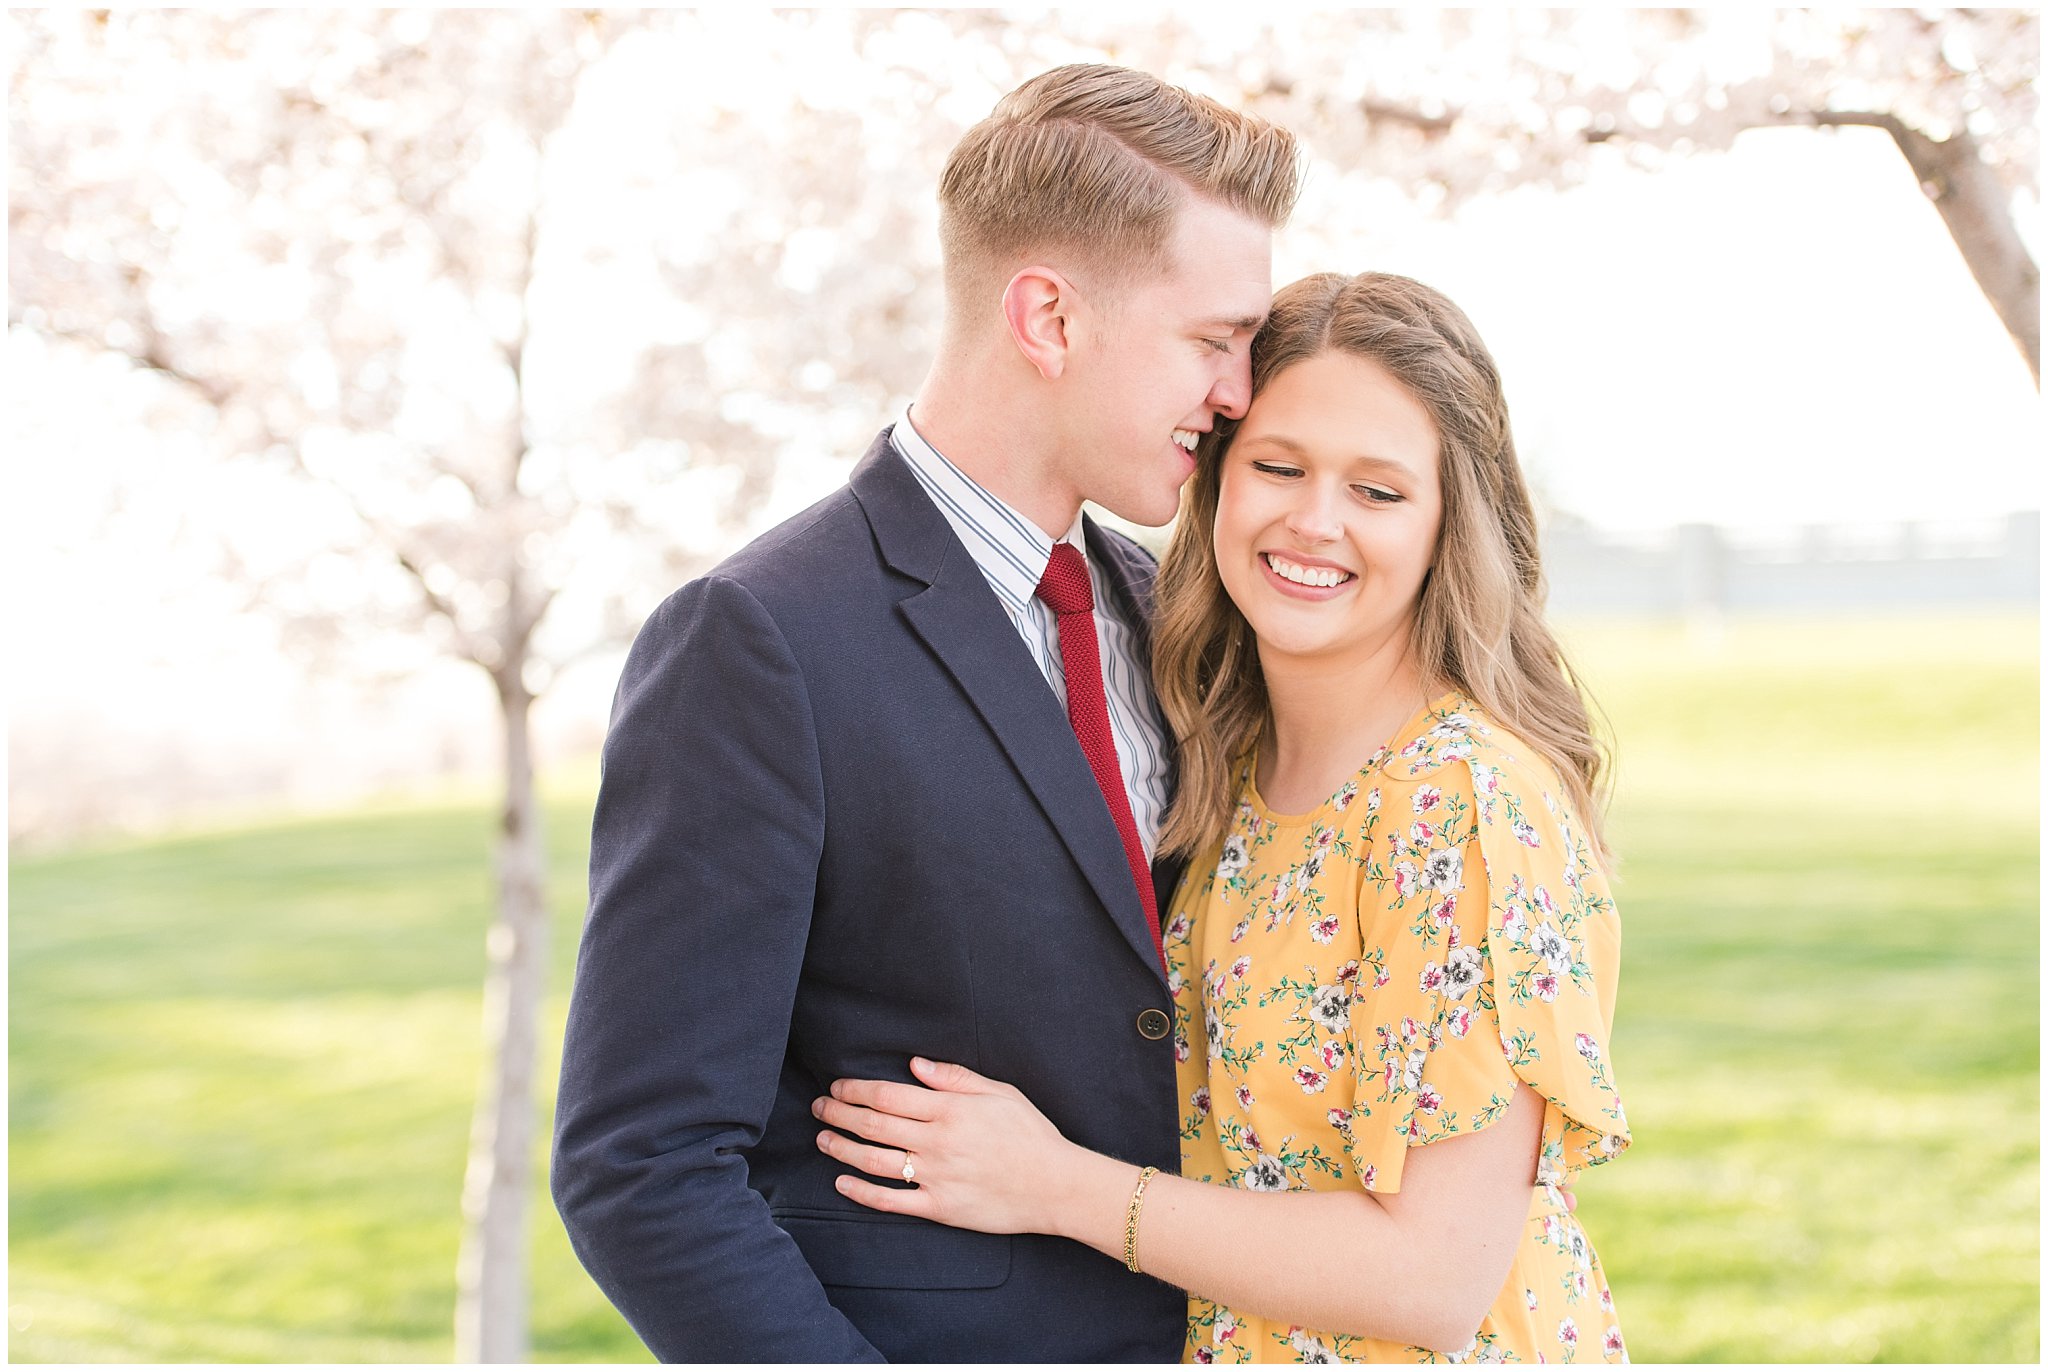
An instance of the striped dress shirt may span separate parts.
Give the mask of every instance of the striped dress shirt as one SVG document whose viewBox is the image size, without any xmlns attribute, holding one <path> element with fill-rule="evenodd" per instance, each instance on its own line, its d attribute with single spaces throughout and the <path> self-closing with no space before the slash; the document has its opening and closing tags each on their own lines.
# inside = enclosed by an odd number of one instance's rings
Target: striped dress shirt
<svg viewBox="0 0 2048 1372">
<path fill-rule="evenodd" d="M 1035 592 L 1050 560 L 1054 540 L 947 460 L 916 431 L 907 406 L 891 431 L 892 443 L 987 579 L 1065 713 L 1066 688 L 1055 615 Z M 1079 514 L 1061 541 L 1072 544 L 1087 562 L 1095 603 L 1095 619 L 1112 735 L 1131 808 L 1147 858 L 1154 856 L 1159 828 L 1167 803 L 1167 734 L 1136 634 L 1104 571 L 1089 558 Z"/>
</svg>

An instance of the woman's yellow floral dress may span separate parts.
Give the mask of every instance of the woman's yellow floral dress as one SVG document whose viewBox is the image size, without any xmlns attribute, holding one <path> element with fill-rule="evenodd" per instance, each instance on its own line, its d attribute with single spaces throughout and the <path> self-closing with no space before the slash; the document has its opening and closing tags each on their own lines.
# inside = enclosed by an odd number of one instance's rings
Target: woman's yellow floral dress
<svg viewBox="0 0 2048 1372">
<path fill-rule="evenodd" d="M 1275 1323 L 1191 1295 L 1187 1358 L 1194 1361 L 1626 1361 L 1623 1343 L 1601 1267 L 1554 1182 L 1621 1152 L 1630 1137 L 1607 1056 L 1618 966 L 1619 926 L 1607 885 L 1555 773 L 1538 755 L 1455 694 L 1430 705 L 1316 812 L 1281 816 L 1267 810 L 1247 768 L 1230 836 L 1189 868 L 1166 930 L 1182 1095 L 1182 1174 L 1255 1190 L 1399 1190 L 1406 1149 L 1486 1127 L 1502 1116 L 1520 1080 L 1547 1098 L 1536 1187 L 1511 1276 L 1470 1346 L 1436 1351 Z"/>
</svg>

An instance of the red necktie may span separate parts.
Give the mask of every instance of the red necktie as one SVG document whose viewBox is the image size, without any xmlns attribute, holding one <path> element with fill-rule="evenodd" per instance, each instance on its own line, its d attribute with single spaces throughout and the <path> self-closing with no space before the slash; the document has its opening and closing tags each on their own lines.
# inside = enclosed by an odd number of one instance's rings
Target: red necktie
<svg viewBox="0 0 2048 1372">
<path fill-rule="evenodd" d="M 1036 593 L 1056 614 L 1070 722 L 1116 824 L 1155 947 L 1162 947 L 1154 888 L 1125 787 L 1112 734 L 1098 650 L 1089 572 L 1080 552 L 1069 543 L 1056 543 Z"/>
</svg>

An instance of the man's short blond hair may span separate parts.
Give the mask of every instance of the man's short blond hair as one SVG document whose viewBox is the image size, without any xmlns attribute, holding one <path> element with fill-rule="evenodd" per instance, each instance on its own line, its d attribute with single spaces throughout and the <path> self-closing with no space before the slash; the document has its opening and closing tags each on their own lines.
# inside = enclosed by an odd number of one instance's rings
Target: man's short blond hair
<svg viewBox="0 0 2048 1372">
<path fill-rule="evenodd" d="M 1112 288 L 1164 267 L 1176 211 L 1191 193 L 1209 198 L 1275 228 L 1286 220 L 1298 196 L 1300 175 L 1297 142 L 1287 130 L 1134 70 L 1110 65 L 1068 65 L 1043 73 L 1009 93 L 951 152 L 940 182 L 940 229 L 949 293 L 973 292 L 991 275 L 1039 254 L 1060 253 Z"/>
</svg>

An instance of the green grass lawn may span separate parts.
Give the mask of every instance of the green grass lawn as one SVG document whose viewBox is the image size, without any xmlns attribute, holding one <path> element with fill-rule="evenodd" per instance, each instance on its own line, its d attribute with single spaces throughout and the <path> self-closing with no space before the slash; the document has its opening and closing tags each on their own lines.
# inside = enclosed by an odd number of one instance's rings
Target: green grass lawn
<svg viewBox="0 0 2048 1372">
<path fill-rule="evenodd" d="M 2032 620 L 1925 619 L 1879 624 L 1733 624 L 1718 641 L 1667 629 L 1580 626 L 1566 636 L 1623 745 L 1613 830 L 1625 862 L 1617 886 L 1628 931 L 1616 1055 L 1637 1146 L 1581 1183 L 1581 1215 L 1601 1252 L 1638 1360 L 2033 1361 L 2039 1353 L 2037 637 Z M 476 1079 L 489 806 L 413 806 L 25 858 L 11 864 L 10 1351 L 15 1360 L 440 1361 L 449 1357 L 457 1194 Z M 644 1352 L 573 1262 L 537 1171 L 533 1232 L 535 1357 L 548 1360 L 646 1360 Z M 556 1044 L 581 909 L 590 781 L 558 777 L 549 811 L 557 937 L 548 1042 Z"/>
<path fill-rule="evenodd" d="M 1624 1160 L 1585 1179 L 1582 1213 L 1612 1277 L 1632 1352 L 1639 1360 L 2036 1361 L 2039 1349 L 2037 636 L 2032 622 L 1924 620 L 1882 625 L 1743 625 L 1717 645 L 1676 633 L 1585 631 L 1569 636 L 1623 743 L 1614 830 L 1624 859 L 1617 889 L 1626 927 L 1616 1050 L 1637 1144 Z"/>
</svg>

